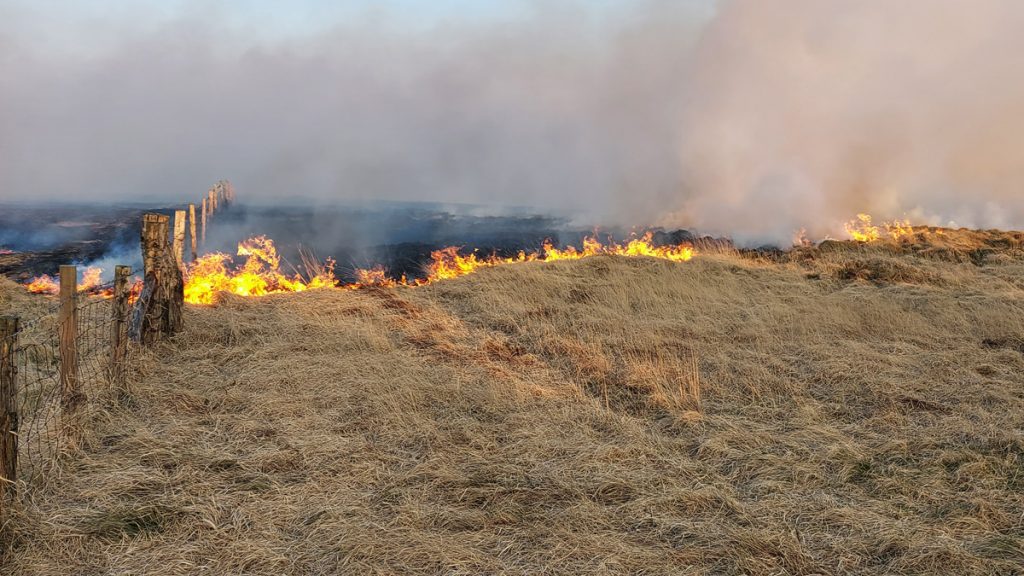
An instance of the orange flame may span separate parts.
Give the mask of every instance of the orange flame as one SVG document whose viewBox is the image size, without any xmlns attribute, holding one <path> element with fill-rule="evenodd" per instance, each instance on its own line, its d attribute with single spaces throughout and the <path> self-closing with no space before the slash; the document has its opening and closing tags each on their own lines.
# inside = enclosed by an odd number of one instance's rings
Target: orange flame
<svg viewBox="0 0 1024 576">
<path fill-rule="evenodd" d="M 475 252 L 465 256 L 459 255 L 457 247 L 449 247 L 432 253 L 432 262 L 426 266 L 427 278 L 416 284 L 425 284 L 440 280 L 453 278 L 469 274 L 481 268 L 513 263 L 536 261 L 551 262 L 563 260 L 576 260 L 603 254 L 633 257 L 642 256 L 681 262 L 689 261 L 695 254 L 693 247 L 687 244 L 660 246 L 653 245 L 653 234 L 649 231 L 644 236 L 630 240 L 627 244 L 623 245 L 617 243 L 603 244 L 594 237 L 586 237 L 583 241 L 583 250 L 578 250 L 571 246 L 561 249 L 555 248 L 550 242 L 546 242 L 540 252 L 529 253 L 521 252 L 514 257 L 504 258 L 493 256 L 479 258 Z"/>
<path fill-rule="evenodd" d="M 27 284 L 25 285 L 27 290 L 32 293 L 39 294 L 57 294 L 59 291 L 59 283 L 55 278 L 45 274 L 44 274 L 33 279 Z"/>
<path fill-rule="evenodd" d="M 879 226 L 873 225 L 871 215 L 861 213 L 857 215 L 856 219 L 846 223 L 844 227 L 851 239 L 860 242 L 872 242 L 887 237 L 897 241 L 910 236 L 915 232 L 909 220 L 896 220 L 892 222 L 886 222 Z"/>
<path fill-rule="evenodd" d="M 186 267 L 184 296 L 186 302 L 196 304 L 212 304 L 217 292 L 228 292 L 243 296 L 259 296 L 276 293 L 301 291 L 334 286 L 336 282 L 333 271 L 334 263 L 329 259 L 324 267 L 307 280 L 299 274 L 288 276 L 280 271 L 281 260 L 272 240 L 262 235 L 238 244 L 237 255 L 246 257 L 245 264 L 236 271 L 229 270 L 230 256 L 222 253 L 213 253 L 202 257 Z"/>
<path fill-rule="evenodd" d="M 44 274 L 33 279 L 24 286 L 30 293 L 55 295 L 60 292 L 59 276 L 52 277 L 48 275 Z M 77 288 L 79 292 L 91 292 L 96 291 L 98 287 L 102 286 L 102 282 L 101 278 L 103 270 L 97 267 L 89 267 L 84 270 L 80 281 Z"/>
<path fill-rule="evenodd" d="M 87 292 L 93 290 L 102 285 L 101 277 L 103 269 L 95 267 L 89 267 L 84 271 L 82 280 L 79 283 L 77 290 Z"/>
<path fill-rule="evenodd" d="M 372 286 L 391 287 L 406 283 L 404 276 L 400 281 L 388 277 L 386 271 L 383 267 L 378 265 L 370 269 L 358 269 L 355 271 L 356 277 L 356 282 L 352 287 Z"/>
<path fill-rule="evenodd" d="M 243 296 L 257 296 L 338 286 L 334 273 L 334 262 L 329 258 L 323 266 L 307 263 L 308 279 L 297 273 L 290 276 L 280 271 L 282 260 L 272 240 L 264 236 L 258 236 L 238 244 L 237 255 L 245 257 L 245 262 L 239 267 L 234 267 L 231 256 L 221 253 L 211 253 L 186 266 L 184 272 L 184 297 L 186 302 L 194 304 L 212 304 L 218 292 L 228 292 Z M 480 256 L 475 252 L 465 255 L 460 254 L 458 247 L 449 247 L 432 252 L 430 262 L 425 266 L 426 278 L 410 281 L 403 276 L 399 279 L 390 278 L 382 266 L 355 270 L 356 282 L 343 286 L 350 289 L 371 286 L 391 287 L 402 286 L 418 286 L 471 274 L 481 268 L 506 264 L 539 261 L 548 262 L 580 259 L 599 255 L 640 256 L 683 262 L 693 259 L 694 248 L 688 244 L 656 246 L 653 241 L 653 234 L 649 232 L 624 244 L 612 242 L 604 244 L 594 237 L 585 237 L 581 251 L 571 246 L 559 250 L 547 241 L 539 251 L 529 253 L 522 251 L 512 257 Z M 30 291 L 38 293 L 58 293 L 60 283 L 48 276 L 41 276 L 26 286 Z M 83 291 L 95 290 L 100 284 L 101 269 L 88 268 L 79 289 Z M 141 289 L 141 281 L 131 287 L 135 296 Z M 99 295 L 110 296 L 109 290 Z"/>
<path fill-rule="evenodd" d="M 887 231 L 893 239 L 898 241 L 904 238 L 908 238 L 914 234 L 913 226 L 910 224 L 909 220 L 895 220 L 894 222 L 886 224 Z"/>
</svg>

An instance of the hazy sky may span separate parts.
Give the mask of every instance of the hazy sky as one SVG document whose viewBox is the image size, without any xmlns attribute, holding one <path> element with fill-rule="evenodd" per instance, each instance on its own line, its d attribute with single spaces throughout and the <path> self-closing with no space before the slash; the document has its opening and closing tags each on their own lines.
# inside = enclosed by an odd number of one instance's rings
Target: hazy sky
<svg viewBox="0 0 1024 576">
<path fill-rule="evenodd" d="M 629 181 L 666 190 L 665 171 L 676 164 L 664 113 L 671 113 L 683 62 L 711 6 L 707 0 L 507 0 L 503 1 L 421 0 L 250 2 L 74 2 L 2 0 L 0 30 L 0 198 L 175 198 L 223 177 L 233 180 L 244 198 L 277 198 L 298 195 L 322 199 L 383 199 L 467 202 L 499 206 L 528 206 L 604 217 L 616 192 Z M 657 62 L 637 62 L 647 52 L 656 52 Z"/>
<path fill-rule="evenodd" d="M 581 222 L 678 226 L 755 241 L 784 241 L 799 227 L 815 235 L 835 233 L 858 212 L 931 223 L 1024 228 L 1024 1 L 1008 0 L 594 0 L 106 1 L 0 0 L 0 199 L 175 199 L 195 196 L 219 178 L 232 179 L 242 198 L 276 200 L 300 196 L 322 201 L 376 199 L 464 202 L 499 207 L 523 205 L 577 215 Z"/>
<path fill-rule="evenodd" d="M 3 33 L 31 46 L 33 51 L 44 53 L 90 52 L 116 48 L 120 36 L 130 28 L 134 34 L 154 32 L 176 20 L 204 19 L 215 22 L 217 26 L 248 35 L 247 42 L 269 42 L 301 38 L 322 33 L 347 22 L 360 21 L 385 21 L 396 26 L 412 30 L 472 22 L 497 22 L 520 19 L 558 4 L 569 6 L 573 4 L 593 14 L 619 14 L 637 0 L 580 0 L 574 3 L 557 0 L 293 0 L 286 2 L 266 0 L 4 0 L 0 4 L 0 18 Z M 708 11 L 715 0 L 677 0 L 685 4 L 702 5 Z"/>
</svg>

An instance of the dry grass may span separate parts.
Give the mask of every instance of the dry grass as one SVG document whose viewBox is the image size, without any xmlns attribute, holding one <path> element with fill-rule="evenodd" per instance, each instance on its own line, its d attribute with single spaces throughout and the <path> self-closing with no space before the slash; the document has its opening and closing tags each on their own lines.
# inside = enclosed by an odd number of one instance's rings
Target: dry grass
<svg viewBox="0 0 1024 576">
<path fill-rule="evenodd" d="M 16 283 L 0 275 L 0 315 L 16 315 L 26 318 L 34 318 L 45 315 L 47 311 L 56 305 L 56 299 L 42 298 L 30 294 Z"/>
<path fill-rule="evenodd" d="M 133 404 L 98 413 L 86 453 L 67 461 L 58 478 L 23 504 L 7 524 L 4 574 L 391 573 L 735 574 L 1020 573 L 1024 553 L 1024 264 L 1011 247 L 977 263 L 876 246 L 796 254 L 780 264 L 723 252 L 684 264 L 603 256 L 583 261 L 503 267 L 419 289 L 316 292 L 252 300 L 227 298 L 217 307 L 189 309 L 185 334 L 146 355 Z"/>
</svg>

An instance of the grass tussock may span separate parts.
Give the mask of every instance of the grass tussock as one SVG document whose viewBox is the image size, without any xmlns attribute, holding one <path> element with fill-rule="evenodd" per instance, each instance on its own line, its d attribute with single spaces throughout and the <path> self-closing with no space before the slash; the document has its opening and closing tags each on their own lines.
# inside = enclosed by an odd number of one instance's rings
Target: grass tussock
<svg viewBox="0 0 1024 576">
<path fill-rule="evenodd" d="M 67 461 L 45 488 L 20 503 L 4 528 L 3 574 L 106 573 L 740 574 L 1015 573 L 1024 562 L 1024 265 L 1014 254 L 1020 243 L 982 261 L 935 258 L 886 246 L 823 247 L 776 262 L 724 250 L 684 264 L 612 257 L 500 267 L 419 289 L 327 291 L 254 299 L 225 297 L 214 307 L 188 309 L 185 334 L 144 354 L 132 403 L 111 406 L 95 419 L 82 454 Z"/>
</svg>

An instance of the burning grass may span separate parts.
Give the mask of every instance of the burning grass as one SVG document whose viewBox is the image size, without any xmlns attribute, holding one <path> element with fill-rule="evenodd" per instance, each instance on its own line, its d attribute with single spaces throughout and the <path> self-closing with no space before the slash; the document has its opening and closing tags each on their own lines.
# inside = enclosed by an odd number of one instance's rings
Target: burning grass
<svg viewBox="0 0 1024 576">
<path fill-rule="evenodd" d="M 282 260 L 273 241 L 263 235 L 239 243 L 237 255 L 246 259 L 241 267 L 234 269 L 230 255 L 219 253 L 208 254 L 185 267 L 185 301 L 194 304 L 212 304 L 219 293 L 225 292 L 241 296 L 265 296 L 269 294 L 295 292 L 339 286 L 350 289 L 369 287 L 423 286 L 441 280 L 448 280 L 500 265 L 540 261 L 576 260 L 600 255 L 641 256 L 680 262 L 689 261 L 694 255 L 693 247 L 688 244 L 657 246 L 653 243 L 653 233 L 648 233 L 623 245 L 610 241 L 603 243 L 593 237 L 585 238 L 582 251 L 570 246 L 561 250 L 546 242 L 539 252 L 520 252 L 514 257 L 503 258 L 496 255 L 479 256 L 475 251 L 464 255 L 456 245 L 435 251 L 424 271 L 424 277 L 412 280 L 405 277 L 392 278 L 382 266 L 355 270 L 356 282 L 349 284 L 340 284 L 334 275 L 334 263 L 331 259 L 320 265 L 312 255 L 304 255 L 305 276 L 296 270 L 291 276 L 282 272 Z"/>
<path fill-rule="evenodd" d="M 1008 246 L 979 261 L 935 258 L 882 242 L 795 250 L 778 261 L 733 251 L 707 252 L 684 265 L 661 259 L 605 257 L 490 267 L 465 278 L 423 286 L 319 291 L 249 300 L 227 294 L 214 305 L 189 308 L 185 334 L 145 354 L 133 402 L 98 414 L 85 450 L 19 509 L 5 528 L 5 574 L 108 573 L 507 573 L 622 574 L 1013 573 L 1024 559 L 1024 305 L 1024 258 Z"/>
</svg>

